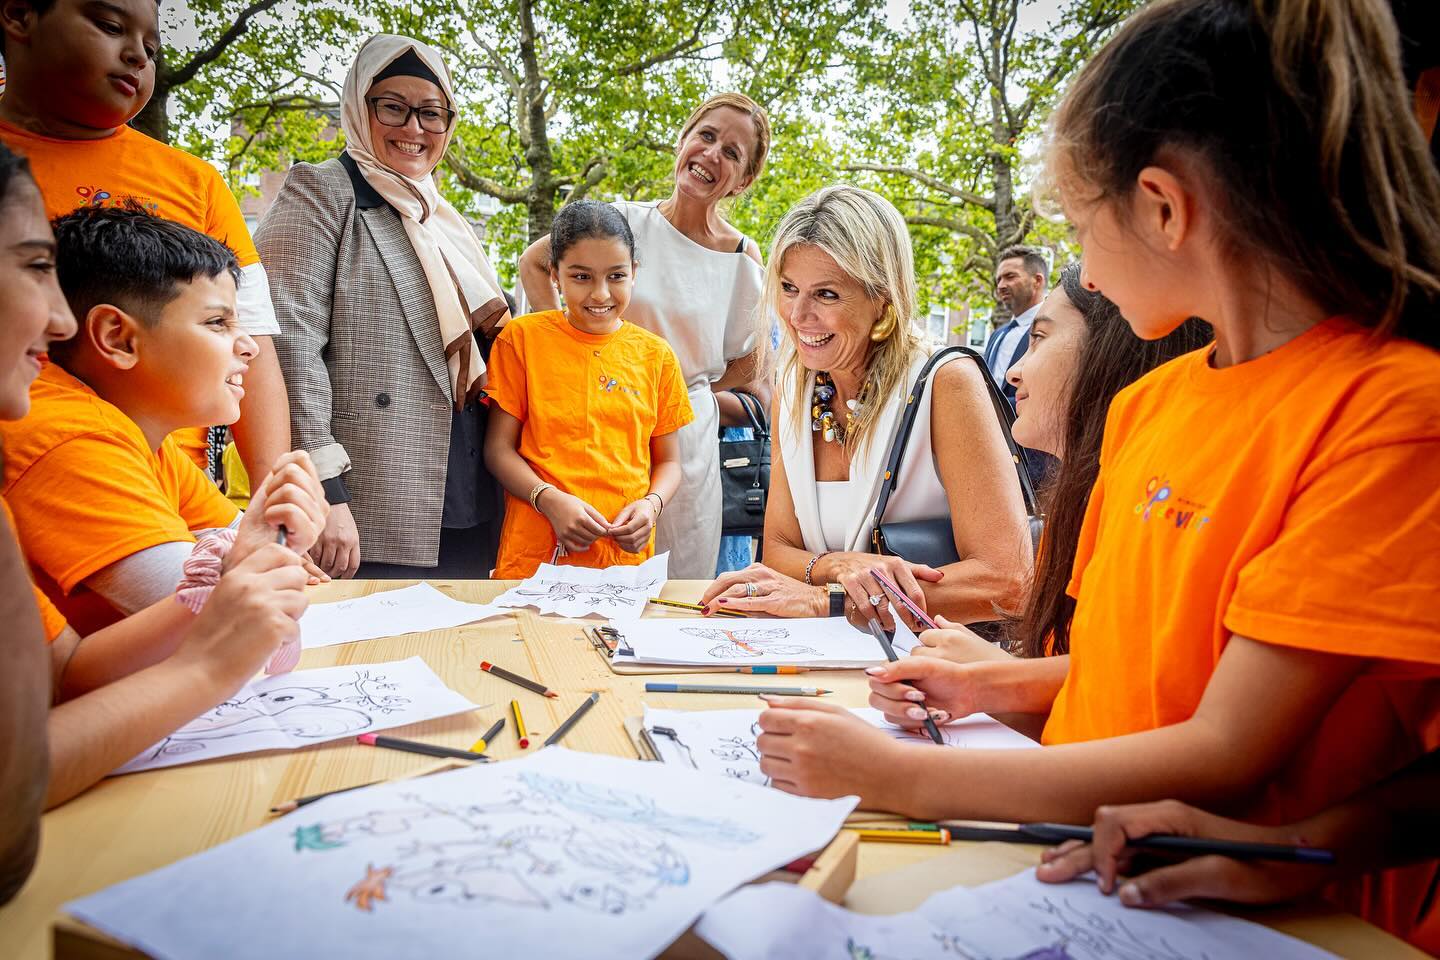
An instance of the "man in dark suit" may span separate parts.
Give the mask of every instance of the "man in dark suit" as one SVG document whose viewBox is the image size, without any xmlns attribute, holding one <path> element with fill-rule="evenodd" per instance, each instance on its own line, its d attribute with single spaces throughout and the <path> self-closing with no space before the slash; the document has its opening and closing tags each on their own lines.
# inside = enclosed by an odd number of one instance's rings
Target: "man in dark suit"
<svg viewBox="0 0 1440 960">
<path fill-rule="evenodd" d="M 997 300 L 1011 315 L 1011 319 L 992 333 L 985 347 L 984 356 L 987 367 L 1013 408 L 1015 401 L 1015 387 L 1006 381 L 1006 372 L 1026 353 L 1032 323 L 1046 294 L 1048 271 L 1047 261 L 1036 248 L 1016 245 L 1002 250 L 997 260 L 995 287 Z M 1037 484 L 1041 482 L 1055 463 L 1054 458 L 1038 451 L 1021 449 L 1032 479 Z"/>
</svg>

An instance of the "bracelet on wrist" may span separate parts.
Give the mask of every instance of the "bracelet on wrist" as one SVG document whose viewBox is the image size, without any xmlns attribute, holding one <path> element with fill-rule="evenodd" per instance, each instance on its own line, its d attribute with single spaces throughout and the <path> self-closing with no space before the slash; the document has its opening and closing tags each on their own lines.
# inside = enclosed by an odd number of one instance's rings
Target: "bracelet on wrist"
<svg viewBox="0 0 1440 960">
<path fill-rule="evenodd" d="M 828 551 L 816 554 L 808 561 L 804 574 L 804 582 L 808 585 L 816 585 L 812 579 L 813 569 L 820 558 L 828 554 Z"/>
<path fill-rule="evenodd" d="M 531 491 L 529 495 L 529 503 L 532 509 L 539 512 L 538 503 L 539 497 L 547 490 L 554 489 L 554 484 L 542 481 L 535 486 Z"/>
<path fill-rule="evenodd" d="M 663 512 L 665 506 L 663 498 L 657 493 L 652 491 L 646 494 L 644 499 L 648 500 L 653 497 L 658 505 L 655 514 L 655 521 L 657 522 Z"/>
</svg>

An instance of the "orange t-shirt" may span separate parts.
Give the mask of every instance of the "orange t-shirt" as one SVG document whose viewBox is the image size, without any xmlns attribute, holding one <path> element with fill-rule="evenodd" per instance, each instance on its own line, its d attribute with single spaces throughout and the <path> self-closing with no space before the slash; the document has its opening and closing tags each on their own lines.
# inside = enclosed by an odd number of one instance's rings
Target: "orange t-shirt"
<svg viewBox="0 0 1440 960">
<path fill-rule="evenodd" d="M 489 360 L 487 393 L 492 403 L 523 422 L 517 450 L 541 479 L 589 503 L 611 521 L 627 504 L 645 497 L 651 478 L 650 439 L 676 431 L 694 419 L 677 359 L 666 341 L 626 321 L 613 334 L 596 336 L 575 329 L 561 311 L 546 311 L 516 318 L 506 325 L 496 341 Z M 548 521 L 524 500 L 508 495 L 495 574 L 496 578 L 526 578 L 551 556 L 557 541 Z M 564 557 L 560 563 L 592 567 L 639 563 L 653 554 L 653 544 L 640 554 L 625 553 L 612 539 L 602 537 L 585 552 Z"/>
<path fill-rule="evenodd" d="M 1440 602 L 1440 354 L 1407 341 L 1375 342 L 1365 328 L 1336 317 L 1256 360 L 1218 370 L 1209 366 L 1207 348 L 1160 367 L 1115 397 L 1107 419 L 1099 475 L 1087 509 L 1069 589 L 1077 601 L 1071 634 L 1070 669 L 1042 737 L 1047 745 L 1113 737 L 1185 721 L 1193 714 L 1231 634 L 1278 645 L 1373 659 L 1371 665 L 1342 695 L 1263 792 L 1229 813 L 1272 823 L 1292 822 L 1337 803 L 1440 745 L 1436 722 L 1440 714 Z"/>
<path fill-rule="evenodd" d="M 48 218 L 59 217 L 86 205 L 118 205 L 132 199 L 157 216 L 183 224 L 216 239 L 232 248 L 242 269 L 260 259 L 236 199 L 215 168 L 203 160 L 123 125 L 109 136 L 94 140 L 64 140 L 40 136 L 0 121 L 0 142 L 26 157 L 42 195 Z M 177 431 L 176 438 L 185 453 L 201 467 L 206 468 L 206 428 L 196 427 Z"/>
<path fill-rule="evenodd" d="M 121 618 L 120 612 L 82 586 L 83 580 L 108 566 L 147 548 L 171 542 L 194 542 L 193 530 L 229 526 L 240 512 L 178 448 L 170 436 L 152 451 L 137 423 L 57 365 L 47 363 L 32 386 L 30 414 L 18 421 L 0 422 L 0 441 L 4 450 L 4 487 L 0 490 L 13 513 L 18 537 L 37 584 L 83 636 Z"/>
<path fill-rule="evenodd" d="M 51 602 L 46 594 L 31 582 L 31 586 L 39 613 L 46 643 L 53 643 L 67 625 L 65 618 Z M 5 500 L 0 496 L 0 509 L 4 514 L 10 531 L 16 530 L 14 518 Z"/>
</svg>

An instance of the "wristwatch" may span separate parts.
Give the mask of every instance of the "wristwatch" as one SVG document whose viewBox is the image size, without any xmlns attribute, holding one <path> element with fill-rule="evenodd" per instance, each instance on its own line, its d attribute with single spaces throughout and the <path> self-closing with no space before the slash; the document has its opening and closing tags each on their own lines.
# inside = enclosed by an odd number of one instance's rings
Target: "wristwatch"
<svg viewBox="0 0 1440 960">
<path fill-rule="evenodd" d="M 829 605 L 829 616 L 836 617 L 844 615 L 844 606 L 847 595 L 843 586 L 839 583 L 831 582 L 826 585 L 828 593 Z"/>
</svg>

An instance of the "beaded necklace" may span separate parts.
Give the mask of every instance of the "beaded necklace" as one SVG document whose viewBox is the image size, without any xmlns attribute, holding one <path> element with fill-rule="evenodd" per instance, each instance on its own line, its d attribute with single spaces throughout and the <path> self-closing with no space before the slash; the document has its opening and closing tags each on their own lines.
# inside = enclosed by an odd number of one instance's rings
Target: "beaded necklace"
<svg viewBox="0 0 1440 960">
<path fill-rule="evenodd" d="M 859 397 L 846 402 L 847 410 L 844 424 L 840 423 L 831 410 L 831 403 L 836 393 L 832 377 L 826 371 L 816 371 L 812 394 L 812 432 L 820 433 L 825 442 L 844 442 L 851 425 L 864 406 L 871 385 L 868 378 L 862 386 Z"/>
</svg>

